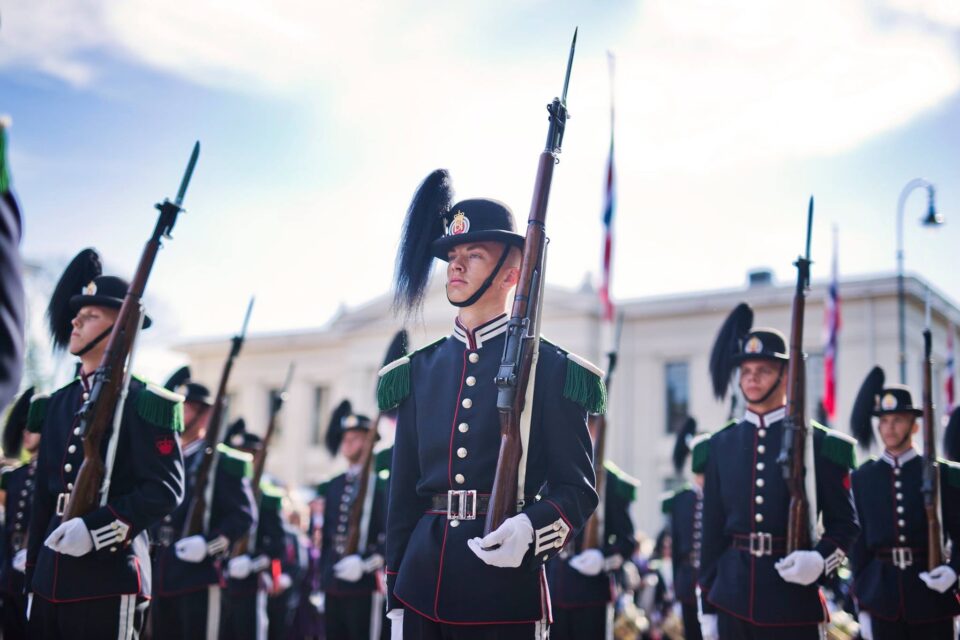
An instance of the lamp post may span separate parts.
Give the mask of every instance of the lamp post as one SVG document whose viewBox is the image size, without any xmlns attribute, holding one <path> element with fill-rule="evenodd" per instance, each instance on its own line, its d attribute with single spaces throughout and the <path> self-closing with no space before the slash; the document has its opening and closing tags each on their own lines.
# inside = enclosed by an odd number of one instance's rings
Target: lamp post
<svg viewBox="0 0 960 640">
<path fill-rule="evenodd" d="M 899 330 L 898 334 L 899 344 L 899 374 L 901 384 L 907 384 L 907 376 L 905 322 L 904 261 L 903 241 L 904 209 L 907 198 L 913 190 L 921 187 L 926 188 L 928 195 L 928 206 L 926 216 L 920 220 L 923 226 L 934 227 L 944 224 L 943 218 L 935 210 L 935 188 L 933 184 L 923 178 L 916 178 L 909 181 L 904 187 L 898 200 L 897 221 L 897 273 Z"/>
</svg>

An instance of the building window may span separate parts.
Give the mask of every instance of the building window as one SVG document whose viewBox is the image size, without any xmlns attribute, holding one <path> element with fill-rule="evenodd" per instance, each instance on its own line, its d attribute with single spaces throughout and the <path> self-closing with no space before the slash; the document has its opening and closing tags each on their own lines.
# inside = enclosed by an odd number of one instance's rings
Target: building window
<svg viewBox="0 0 960 640">
<path fill-rule="evenodd" d="M 665 364 L 666 398 L 666 433 L 676 433 L 681 427 L 688 415 L 689 403 L 689 367 L 687 362 L 669 362 Z"/>
<path fill-rule="evenodd" d="M 324 442 L 326 424 L 328 417 L 327 401 L 328 391 L 326 387 L 320 386 L 315 386 L 313 392 L 312 418 L 311 441 L 312 446 L 322 446 Z"/>
</svg>

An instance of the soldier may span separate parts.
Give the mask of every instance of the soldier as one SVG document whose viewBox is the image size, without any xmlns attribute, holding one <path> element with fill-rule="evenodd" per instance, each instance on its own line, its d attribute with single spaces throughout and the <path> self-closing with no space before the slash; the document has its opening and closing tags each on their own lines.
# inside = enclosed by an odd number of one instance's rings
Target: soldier
<svg viewBox="0 0 960 640">
<path fill-rule="evenodd" d="M 266 480 L 261 480 L 259 501 L 256 520 L 250 533 L 251 538 L 244 552 L 231 558 L 227 566 L 227 582 L 220 637 L 226 640 L 239 640 L 265 638 L 269 627 L 267 615 L 267 594 L 278 594 L 289 589 L 291 582 L 290 576 L 280 571 L 280 560 L 284 551 L 284 533 L 281 514 L 283 495 L 281 491 Z M 253 456 L 264 446 L 262 438 L 246 431 L 244 419 L 240 418 L 231 425 L 227 433 L 227 440 L 233 448 Z"/>
<path fill-rule="evenodd" d="M 662 511 L 669 519 L 672 542 L 671 548 L 674 590 L 676 599 L 681 605 L 684 635 L 687 640 L 701 640 L 698 598 L 696 594 L 703 534 L 703 473 L 709 454 L 709 434 L 700 434 L 689 443 L 688 448 L 691 453 L 691 469 L 693 473 L 693 482 L 678 489 L 662 502 Z"/>
<path fill-rule="evenodd" d="M 40 435 L 36 430 L 40 425 L 30 425 L 27 419 L 35 388 L 31 387 L 22 393 L 10 409 L 3 433 L 3 454 L 9 458 L 20 458 L 23 451 L 30 457 L 26 463 L 4 469 L 0 475 L 0 488 L 6 493 L 1 547 L 2 561 L 0 568 L 0 591 L 2 595 L 1 636 L 9 640 L 14 640 L 26 637 L 27 603 L 24 586 L 24 575 L 27 554 L 26 537 L 32 509 L 36 471 L 36 456 L 40 441 Z"/>
<path fill-rule="evenodd" d="M 7 140 L 7 129 L 10 123 L 8 118 L 0 116 L 0 406 L 5 406 L 13 397 L 20 383 L 24 360 L 24 324 L 26 313 L 21 260 L 19 249 L 22 224 L 19 208 L 10 188 L 10 175 L 6 152 Z"/>
<path fill-rule="evenodd" d="M 953 620 L 960 612 L 957 596 L 957 571 L 960 565 L 957 543 L 960 538 L 960 465 L 939 461 L 941 509 L 944 531 L 955 546 L 951 562 L 927 572 L 928 534 L 922 487 L 923 461 L 911 442 L 918 429 L 917 418 L 924 412 L 914 404 L 910 390 L 901 385 L 884 386 L 884 372 L 877 366 L 868 376 L 857 397 L 850 425 L 863 446 L 868 448 L 873 438 L 872 416 L 878 418 L 878 432 L 884 450 L 880 458 L 867 461 L 852 475 L 853 492 L 863 532 L 850 552 L 853 577 L 853 593 L 858 605 L 862 637 L 868 640 L 889 640 L 920 638 L 933 640 L 953 638 Z"/>
<path fill-rule="evenodd" d="M 590 436 L 586 426 L 587 412 L 602 413 L 605 395 L 600 371 L 596 367 L 544 340 L 540 342 L 532 397 L 528 397 L 529 437 L 520 466 L 519 512 L 487 536 L 482 536 L 501 440 L 494 379 L 501 359 L 508 320 L 505 304 L 518 281 L 523 237 L 515 232 L 512 212 L 501 202 L 485 199 L 463 200 L 452 207 L 448 174 L 439 169 L 421 184 L 408 213 L 397 269 L 397 300 L 409 311 L 418 307 L 426 289 L 434 257 L 446 261 L 446 296 L 459 311 L 451 334 L 382 368 L 377 399 L 382 410 L 399 406 L 391 476 L 387 537 L 388 612 L 393 638 L 523 638 L 544 637 L 552 614 L 542 566 L 562 549 L 597 506 Z"/>
<path fill-rule="evenodd" d="M 210 393 L 206 386 L 191 381 L 185 385 L 184 418 L 187 426 L 182 437 L 186 484 L 184 497 L 179 506 L 156 527 L 154 537 L 158 546 L 154 554 L 155 602 L 152 618 L 154 640 L 195 639 L 218 640 L 221 617 L 220 566 L 232 544 L 249 531 L 254 519 L 254 506 L 249 484 L 252 456 L 222 444 L 218 445 L 213 481 L 212 498 L 208 503 L 207 525 L 204 533 L 181 538 L 192 499 L 196 472 L 202 460 L 206 432 L 211 413 Z"/>
<path fill-rule="evenodd" d="M 177 437 L 183 423 L 181 397 L 132 377 L 117 432 L 112 427 L 100 453 L 107 465 L 108 493 L 102 506 L 82 516 L 63 521 L 62 517 L 84 456 L 77 412 L 87 396 L 129 285 L 119 277 L 101 275 L 99 255 L 88 248 L 70 263 L 55 289 L 47 312 L 55 346 L 80 358 L 79 376 L 47 398 L 32 402 L 28 422 L 38 426 L 42 436 L 37 463 L 34 503 L 29 529 L 25 583 L 33 594 L 27 630 L 31 638 L 95 639 L 138 636 L 152 591 L 147 528 L 172 511 L 183 497 L 183 464 Z M 106 452 L 115 446 L 112 467 Z M 149 327 L 151 320 L 145 316 L 143 327 Z"/>
<path fill-rule="evenodd" d="M 786 396 L 785 371 L 789 357 L 783 334 L 773 329 L 751 329 L 753 312 L 744 304 L 735 309 L 718 336 L 711 362 L 715 389 L 724 389 L 733 367 L 739 367 L 739 386 L 747 405 L 745 416 L 738 422 L 732 421 L 711 436 L 704 480 L 703 533 L 700 580 L 703 612 L 701 628 L 704 638 L 819 638 L 819 625 L 828 619 L 817 580 L 836 571 L 859 531 L 850 493 L 850 469 L 855 466 L 853 440 L 813 423 L 813 456 L 816 487 L 814 519 L 822 515 L 823 533 L 813 549 L 785 553 L 789 495 L 778 458 L 783 437 Z"/>
<path fill-rule="evenodd" d="M 365 538 L 355 554 L 347 554 L 346 546 L 350 528 L 362 523 L 350 523 L 350 513 L 358 492 L 364 444 L 372 423 L 367 416 L 355 414 L 349 402 L 344 400 L 334 412 L 326 436 L 326 445 L 332 456 L 341 453 L 349 465 L 346 472 L 331 479 L 326 487 L 325 502 L 320 560 L 322 585 L 325 593 L 326 635 L 329 639 L 366 640 L 380 637 L 382 629 L 383 596 L 378 587 L 377 572 L 383 567 L 386 508 L 385 484 L 376 474 L 371 479 L 374 487 Z"/>
<path fill-rule="evenodd" d="M 614 603 L 616 598 L 615 574 L 619 571 L 625 559 L 631 556 L 635 545 L 634 528 L 629 512 L 630 505 L 634 502 L 639 483 L 610 461 L 605 461 L 604 506 L 602 525 L 602 548 L 583 548 L 583 530 L 579 533 L 569 546 L 562 550 L 558 560 L 546 564 L 546 569 L 554 619 L 550 629 L 550 637 L 555 640 L 607 637 L 607 629 L 612 628 Z"/>
</svg>

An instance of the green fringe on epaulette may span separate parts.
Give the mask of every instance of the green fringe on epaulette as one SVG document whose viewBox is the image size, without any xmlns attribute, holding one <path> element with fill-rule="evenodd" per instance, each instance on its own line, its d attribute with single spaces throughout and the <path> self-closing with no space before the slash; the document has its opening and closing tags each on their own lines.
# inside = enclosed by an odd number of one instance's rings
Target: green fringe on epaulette
<svg viewBox="0 0 960 640">
<path fill-rule="evenodd" d="M 244 478 L 251 478 L 253 474 L 253 456 L 245 452 L 239 451 L 221 443 L 216 447 L 220 455 L 218 464 L 228 473 L 237 477 Z"/>
<path fill-rule="evenodd" d="M 706 439 L 701 442 L 697 443 L 692 450 L 691 455 L 691 471 L 695 474 L 704 473 L 709 457 L 710 444 L 709 439 Z"/>
<path fill-rule="evenodd" d="M 661 500 L 661 513 L 665 515 L 671 513 L 676 497 L 676 492 L 669 495 Z"/>
<path fill-rule="evenodd" d="M 410 394 L 410 362 L 408 358 L 405 363 L 399 364 L 380 376 L 378 383 L 377 394 L 378 407 L 380 411 L 386 411 L 397 407 Z"/>
<path fill-rule="evenodd" d="M 605 386 L 602 379 L 594 373 L 568 358 L 563 394 L 565 398 L 578 404 L 591 414 L 605 414 L 607 398 Z"/>
<path fill-rule="evenodd" d="M 821 453 L 825 458 L 842 467 L 850 469 L 857 469 L 856 452 L 852 439 L 848 439 L 840 434 L 812 420 L 811 424 L 814 428 L 822 430 L 825 436 L 821 448 Z"/>
<path fill-rule="evenodd" d="M 951 487 L 960 488 L 960 465 L 953 462 L 938 458 L 938 464 L 943 468 L 943 472 L 942 476 Z"/>
<path fill-rule="evenodd" d="M 377 472 L 385 470 L 389 471 L 391 467 L 392 463 L 393 446 L 381 450 L 375 454 L 375 468 Z"/>
<path fill-rule="evenodd" d="M 8 486 L 9 476 L 15 467 L 7 467 L 0 472 L 0 490 L 7 490 Z"/>
<path fill-rule="evenodd" d="M 629 475 L 610 460 L 605 460 L 603 465 L 607 472 L 606 479 L 608 483 L 608 490 L 612 488 L 622 499 L 628 502 L 632 502 L 636 500 L 639 481 Z"/>
<path fill-rule="evenodd" d="M 279 512 L 282 508 L 283 497 L 284 497 L 282 490 L 272 484 L 265 481 L 261 483 L 261 491 L 260 506 L 261 510 L 270 510 Z"/>
<path fill-rule="evenodd" d="M 136 405 L 137 414 L 146 421 L 158 427 L 166 429 L 179 433 L 183 432 L 184 427 L 183 408 L 183 403 L 161 395 L 147 387 L 141 390 L 138 395 Z"/>
<path fill-rule="evenodd" d="M 25 429 L 32 433 L 40 433 L 44 420 L 45 420 L 50 399 L 50 395 L 42 395 L 33 397 L 29 406 Z"/>
<path fill-rule="evenodd" d="M 321 482 L 316 486 L 316 493 L 317 497 L 325 497 L 329 488 L 330 483 L 329 479 L 325 481 Z"/>
<path fill-rule="evenodd" d="M 10 187 L 10 175 L 7 156 L 7 135 L 6 128 L 0 124 L 0 194 L 7 192 Z"/>
</svg>

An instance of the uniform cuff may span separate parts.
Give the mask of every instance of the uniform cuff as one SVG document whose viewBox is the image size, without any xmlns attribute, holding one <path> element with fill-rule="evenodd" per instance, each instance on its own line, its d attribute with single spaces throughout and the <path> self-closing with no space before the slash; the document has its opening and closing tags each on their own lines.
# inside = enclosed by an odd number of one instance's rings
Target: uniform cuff
<svg viewBox="0 0 960 640">
<path fill-rule="evenodd" d="M 81 517 L 90 534 L 95 551 L 107 550 L 116 552 L 121 544 L 128 544 L 132 536 L 132 525 L 118 516 L 108 505 L 97 509 L 92 512 Z"/>
<path fill-rule="evenodd" d="M 559 553 L 568 540 L 573 530 L 569 521 L 556 505 L 551 500 L 541 500 L 524 510 L 534 528 L 534 538 L 532 544 L 532 549 L 535 564 L 544 563 Z"/>
</svg>

